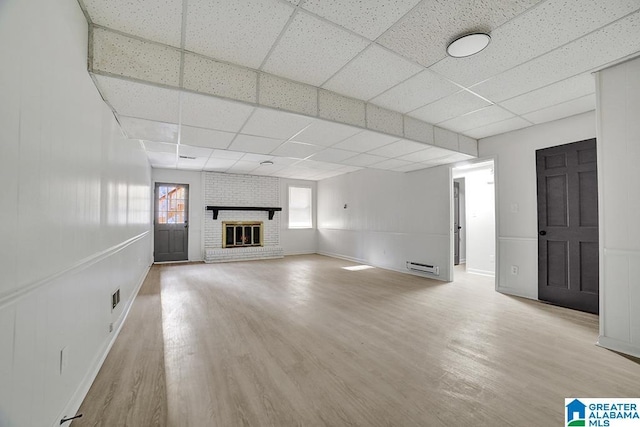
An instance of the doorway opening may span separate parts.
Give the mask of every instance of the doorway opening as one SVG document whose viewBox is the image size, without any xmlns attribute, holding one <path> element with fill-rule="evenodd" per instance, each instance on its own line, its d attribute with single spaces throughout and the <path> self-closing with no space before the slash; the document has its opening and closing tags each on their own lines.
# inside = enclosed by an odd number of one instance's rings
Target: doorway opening
<svg viewBox="0 0 640 427">
<path fill-rule="evenodd" d="M 456 166 L 452 169 L 453 201 L 453 272 L 461 269 L 469 273 L 491 277 L 495 277 L 496 265 L 496 233 L 494 160 L 483 161 Z"/>
<path fill-rule="evenodd" d="M 156 183 L 154 194 L 154 262 L 188 261 L 188 226 L 189 184 Z"/>
</svg>

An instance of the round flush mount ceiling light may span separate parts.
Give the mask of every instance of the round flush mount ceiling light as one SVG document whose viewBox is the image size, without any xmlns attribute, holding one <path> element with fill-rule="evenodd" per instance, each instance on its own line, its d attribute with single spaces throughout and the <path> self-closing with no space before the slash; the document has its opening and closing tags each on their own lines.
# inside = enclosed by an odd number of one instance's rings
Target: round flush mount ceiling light
<svg viewBox="0 0 640 427">
<path fill-rule="evenodd" d="M 448 45 L 447 52 L 451 57 L 460 58 L 467 57 L 478 53 L 487 47 L 491 40 L 490 35 L 485 33 L 473 33 L 461 36 Z"/>
</svg>

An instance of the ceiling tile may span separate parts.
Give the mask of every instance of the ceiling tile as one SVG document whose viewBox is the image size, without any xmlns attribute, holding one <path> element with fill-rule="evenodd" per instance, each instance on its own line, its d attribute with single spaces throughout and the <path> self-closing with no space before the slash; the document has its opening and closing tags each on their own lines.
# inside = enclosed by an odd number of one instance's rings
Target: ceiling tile
<svg viewBox="0 0 640 427">
<path fill-rule="evenodd" d="M 216 61 L 197 55 L 191 53 L 185 52 L 184 56 L 183 87 L 190 90 L 252 103 L 256 102 L 257 73 L 244 67 L 240 67 Z"/>
<path fill-rule="evenodd" d="M 409 113 L 410 116 L 423 120 L 429 123 L 436 124 L 468 112 L 476 110 L 489 105 L 490 103 L 466 91 L 461 91 L 457 93 L 446 97 L 420 108 Z"/>
<path fill-rule="evenodd" d="M 224 149 L 228 147 L 236 133 L 219 131 L 208 129 L 182 125 L 180 139 L 181 144 L 211 148 L 219 148 Z"/>
<path fill-rule="evenodd" d="M 93 23 L 95 23 L 116 30 L 165 44 L 180 47 L 182 22 L 182 0 L 141 0 L 137 1 L 123 0 L 82 0 Z"/>
<path fill-rule="evenodd" d="M 259 167 L 258 163 L 254 162 L 239 160 L 233 166 L 228 169 L 228 172 L 233 173 L 245 173 L 250 172 Z"/>
<path fill-rule="evenodd" d="M 302 12 L 298 12 L 284 34 L 275 47 L 263 67 L 264 71 L 316 86 L 320 85 L 335 73 L 367 46 L 368 42 L 338 27 Z"/>
<path fill-rule="evenodd" d="M 211 155 L 212 160 L 213 159 L 219 159 L 238 160 L 242 158 L 245 154 L 246 153 L 241 152 L 225 150 L 221 150 L 215 149 Z"/>
<path fill-rule="evenodd" d="M 293 12 L 295 8 L 276 0 L 250 0 L 236 1 L 214 0 L 189 0 L 185 36 L 185 48 L 190 51 L 203 54 L 213 58 L 257 69 L 263 61 Z"/>
<path fill-rule="evenodd" d="M 350 157 L 352 157 L 357 154 L 355 152 L 331 148 L 328 148 L 313 155 L 312 159 L 317 161 L 334 162 L 339 162 Z"/>
<path fill-rule="evenodd" d="M 416 75 L 376 97 L 371 100 L 372 103 L 403 113 L 407 113 L 441 98 L 459 91 L 459 87 L 434 73 L 428 70 L 424 71 Z"/>
<path fill-rule="evenodd" d="M 309 117 L 265 108 L 257 108 L 243 127 L 241 132 L 244 134 L 256 135 L 285 140 L 288 139 L 304 129 L 307 126 L 312 123 L 314 119 Z"/>
<path fill-rule="evenodd" d="M 177 143 L 178 135 L 178 124 L 173 124 L 134 118 L 123 116 L 119 116 L 119 123 L 129 139 L 139 139 L 151 141 Z"/>
<path fill-rule="evenodd" d="M 516 97 L 500 103 L 501 106 L 517 114 L 524 114 L 584 96 L 595 92 L 595 78 L 589 73 L 585 73 L 572 78 L 567 79 Z"/>
<path fill-rule="evenodd" d="M 400 140 L 384 146 L 368 152 L 368 153 L 385 157 L 393 158 L 408 154 L 414 152 L 422 150 L 428 147 L 424 144 L 406 140 Z"/>
<path fill-rule="evenodd" d="M 178 158 L 177 167 L 178 169 L 189 170 L 202 170 L 205 166 L 207 162 L 208 158 L 206 157 L 198 157 L 194 158 Z"/>
<path fill-rule="evenodd" d="M 316 120 L 306 129 L 295 137 L 296 141 L 311 143 L 317 145 L 330 146 L 349 137 L 363 131 L 361 129 L 346 125 L 322 120 Z"/>
<path fill-rule="evenodd" d="M 409 172 L 424 169 L 427 167 L 424 164 L 420 163 L 409 163 L 405 165 L 392 169 L 399 172 Z"/>
<path fill-rule="evenodd" d="M 596 0 L 572 1 L 558 0 L 548 0 L 505 24 L 491 33 L 492 42 L 481 54 L 465 58 L 456 58 L 448 57 L 434 65 L 432 69 L 463 85 L 468 86 L 484 80 L 574 40 L 638 9 L 639 5 L 635 0 L 606 1 Z M 545 30 L 540 30 L 543 25 Z"/>
<path fill-rule="evenodd" d="M 147 152 L 147 156 L 152 167 L 161 168 L 175 168 L 177 164 L 177 157 L 175 153 L 153 152 Z"/>
<path fill-rule="evenodd" d="M 295 165 L 298 167 L 303 167 L 307 168 L 320 170 L 325 171 L 329 171 L 341 169 L 344 165 L 329 162 L 325 162 L 312 160 L 302 160 Z"/>
<path fill-rule="evenodd" d="M 366 127 L 366 117 L 365 108 L 366 102 L 341 95 L 331 91 L 320 89 L 318 92 L 318 114 L 321 118 L 342 123 L 349 124 L 362 127 Z"/>
<path fill-rule="evenodd" d="M 169 123 L 178 123 L 179 111 L 179 92 L 177 91 L 115 78 L 95 75 L 96 80 L 103 96 L 119 115 L 127 116 Z"/>
<path fill-rule="evenodd" d="M 179 85 L 181 54 L 179 50 L 168 46 L 136 39 L 95 26 L 92 31 L 92 60 L 91 65 L 92 71 L 99 71 L 155 83 L 178 87 Z"/>
<path fill-rule="evenodd" d="M 372 44 L 324 84 L 322 87 L 357 99 L 368 100 L 421 71 L 423 68 L 375 44 Z"/>
<path fill-rule="evenodd" d="M 175 156 L 177 152 L 177 144 L 165 143 L 150 141 L 143 141 L 144 147 L 147 152 L 154 152 L 171 153 Z"/>
<path fill-rule="evenodd" d="M 515 117 L 510 119 L 509 119 L 466 131 L 465 134 L 473 138 L 479 139 L 527 127 L 533 124 L 519 117 Z"/>
<path fill-rule="evenodd" d="M 279 156 L 303 159 L 322 150 L 322 147 L 304 143 L 289 141 L 272 151 L 272 154 Z"/>
<path fill-rule="evenodd" d="M 412 162 L 420 162 L 431 161 L 435 159 L 444 158 L 454 153 L 452 151 L 436 147 L 432 147 L 427 149 L 412 153 L 399 157 L 400 160 L 404 160 Z"/>
<path fill-rule="evenodd" d="M 367 154 L 359 154 L 355 156 L 344 160 L 339 162 L 346 165 L 364 167 L 368 166 L 372 164 L 381 162 L 388 159 L 384 157 Z"/>
<path fill-rule="evenodd" d="M 356 152 L 366 152 L 383 146 L 398 140 L 397 137 L 382 134 L 370 131 L 367 130 L 352 136 L 331 147 L 334 148 L 348 150 Z"/>
<path fill-rule="evenodd" d="M 395 159 L 390 159 L 371 165 L 370 167 L 378 169 L 382 169 L 389 170 L 395 169 L 399 167 L 405 167 L 409 165 L 412 165 L 412 163 L 407 161 Z"/>
<path fill-rule="evenodd" d="M 197 147 L 186 145 L 180 145 L 178 150 L 179 156 L 196 157 L 204 157 L 209 158 L 213 151 L 213 149 L 207 148 Z"/>
<path fill-rule="evenodd" d="M 283 139 L 277 139 L 262 137 L 248 135 L 238 134 L 235 139 L 229 147 L 230 150 L 262 154 L 268 154 L 283 143 Z"/>
<path fill-rule="evenodd" d="M 563 118 L 589 111 L 595 110 L 596 106 L 596 97 L 594 93 L 586 96 L 539 110 L 523 115 L 525 119 L 537 124 Z"/>
<path fill-rule="evenodd" d="M 461 132 L 507 119 L 515 115 L 508 111 L 496 105 L 493 105 L 452 119 L 438 124 L 442 127 L 457 132 Z"/>
<path fill-rule="evenodd" d="M 186 92 L 182 94 L 182 124 L 223 131 L 238 132 L 248 118 L 254 107 L 242 103 L 225 100 L 211 96 L 201 95 Z"/>
<path fill-rule="evenodd" d="M 303 4 L 304 8 L 342 26 L 373 40 L 379 36 L 421 0 L 371 0 L 363 1 L 341 0 L 306 0 Z"/>
<path fill-rule="evenodd" d="M 237 160 L 227 159 L 214 158 L 210 158 L 205 165 L 203 169 L 209 171 L 219 171 L 224 172 L 232 166 L 237 162 Z"/>
<path fill-rule="evenodd" d="M 541 0 L 503 1 L 480 0 L 471 2 L 467 0 L 450 0 L 448 1 L 424 1 L 401 19 L 379 38 L 379 43 L 425 66 L 429 66 L 445 57 L 447 44 L 460 34 L 477 31 L 490 32 L 508 20 L 519 14 Z"/>
<path fill-rule="evenodd" d="M 618 59 L 640 51 L 640 13 L 634 13 L 584 37 L 555 50 L 507 71 L 486 81 L 472 87 L 473 91 L 495 102 L 499 102 L 591 70 L 607 64 Z"/>
<path fill-rule="evenodd" d="M 270 155 L 247 153 L 242 156 L 240 160 L 259 163 L 265 161 L 273 161 L 271 160 L 275 158 L 274 157 Z"/>
<path fill-rule="evenodd" d="M 293 111 L 310 116 L 318 116 L 318 91 L 315 87 L 280 78 L 266 73 L 259 73 L 259 98 L 260 104 L 289 111 Z"/>
</svg>

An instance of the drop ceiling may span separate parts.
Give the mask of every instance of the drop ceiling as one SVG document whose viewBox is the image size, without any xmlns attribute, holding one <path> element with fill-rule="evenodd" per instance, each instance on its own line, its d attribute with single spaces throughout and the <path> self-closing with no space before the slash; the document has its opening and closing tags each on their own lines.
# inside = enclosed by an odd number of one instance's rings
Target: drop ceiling
<svg viewBox="0 0 640 427">
<path fill-rule="evenodd" d="M 111 40 L 121 37 L 120 46 L 146 42 L 144 52 L 157 64 L 136 69 L 134 78 L 119 78 L 118 63 L 130 67 L 138 58 L 112 58 L 97 52 L 93 60 L 116 64 L 106 73 L 93 78 L 129 138 L 142 140 L 152 166 L 268 175 L 318 180 L 367 167 L 406 172 L 474 157 L 473 140 L 596 109 L 593 70 L 640 53 L 640 0 L 495 0 L 369 0 L 365 1 L 335 0 L 79 0 L 91 24 L 111 32 Z M 393 130 L 368 128 L 349 103 L 367 102 L 367 115 L 388 110 L 434 125 L 433 134 L 459 135 L 452 145 L 433 143 L 434 136 L 419 141 Z M 466 58 L 448 58 L 445 46 L 462 33 L 482 31 L 491 33 L 492 43 L 479 54 Z M 280 87 L 302 82 L 296 113 L 266 107 L 252 101 L 257 91 L 271 89 L 273 97 L 281 96 Z M 322 89 L 319 96 L 339 98 L 333 110 L 323 116 L 313 113 L 314 88 Z M 211 65 L 228 76 L 221 96 L 204 96 L 211 84 Z M 284 78 L 278 85 L 266 86 L 276 77 Z M 309 88 L 310 102 L 304 102 L 304 87 Z M 105 32 L 96 31 L 93 38 L 107 37 Z M 265 160 L 273 161 L 273 165 L 260 165 Z"/>
</svg>

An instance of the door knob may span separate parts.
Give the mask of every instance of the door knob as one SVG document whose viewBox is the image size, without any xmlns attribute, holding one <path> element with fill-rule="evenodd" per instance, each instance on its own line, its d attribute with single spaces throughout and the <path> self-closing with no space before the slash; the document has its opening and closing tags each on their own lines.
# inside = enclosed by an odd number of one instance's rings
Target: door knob
<svg viewBox="0 0 640 427">
<path fill-rule="evenodd" d="M 547 234 L 545 230 L 542 230 L 538 233 L 542 236 L 545 236 Z"/>
</svg>

